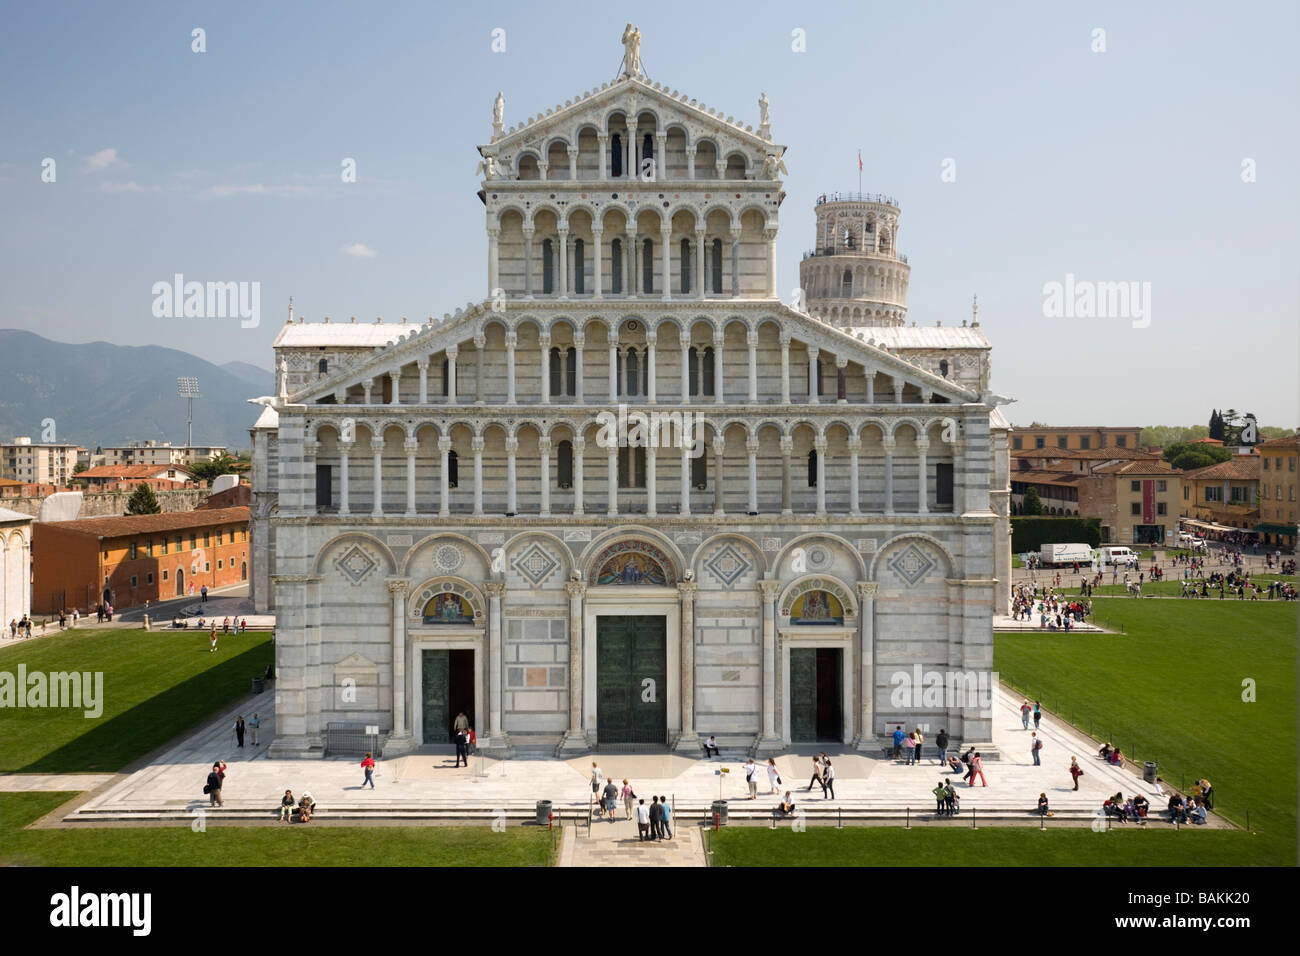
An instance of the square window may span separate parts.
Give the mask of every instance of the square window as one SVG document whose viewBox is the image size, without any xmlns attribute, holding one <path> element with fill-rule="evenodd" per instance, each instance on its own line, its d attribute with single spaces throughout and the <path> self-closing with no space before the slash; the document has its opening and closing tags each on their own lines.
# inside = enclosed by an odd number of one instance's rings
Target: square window
<svg viewBox="0 0 1300 956">
<path fill-rule="evenodd" d="M 1116 446 L 1119 447 L 1127 447 L 1127 436 L 1121 435 L 1115 436 Z"/>
<path fill-rule="evenodd" d="M 130 585 L 132 588 L 137 587 L 138 583 L 138 576 L 132 575 L 129 580 L 130 580 Z"/>
<path fill-rule="evenodd" d="M 1023 445 L 1023 437 L 1017 436 L 1013 437 L 1012 444 L 1013 449 L 1022 449 Z"/>
<path fill-rule="evenodd" d="M 1080 436 L 1080 449 L 1089 450 L 1091 446 L 1091 436 Z"/>
<path fill-rule="evenodd" d="M 1057 447 L 1063 449 L 1068 449 L 1068 435 L 1061 435 L 1057 437 Z"/>
<path fill-rule="evenodd" d="M 150 585 L 154 584 L 154 576 L 152 572 L 146 573 L 146 583 Z"/>
<path fill-rule="evenodd" d="M 1167 515 L 1167 508 L 1166 503 L 1162 502 L 1157 502 L 1157 515 Z"/>
<path fill-rule="evenodd" d="M 1156 491 L 1159 493 L 1163 493 L 1167 491 L 1167 480 L 1157 480 L 1156 485 Z"/>
<path fill-rule="evenodd" d="M 1036 436 L 1034 440 L 1035 440 L 1035 449 L 1041 449 L 1045 448 L 1045 437 L 1041 436 Z"/>
<path fill-rule="evenodd" d="M 1132 480 L 1130 487 L 1131 492 L 1136 493 L 1141 492 L 1141 480 Z"/>
<path fill-rule="evenodd" d="M 1141 515 L 1141 507 L 1140 503 L 1134 502 L 1130 504 L 1131 512 L 1130 510 L 1131 515 Z"/>
</svg>

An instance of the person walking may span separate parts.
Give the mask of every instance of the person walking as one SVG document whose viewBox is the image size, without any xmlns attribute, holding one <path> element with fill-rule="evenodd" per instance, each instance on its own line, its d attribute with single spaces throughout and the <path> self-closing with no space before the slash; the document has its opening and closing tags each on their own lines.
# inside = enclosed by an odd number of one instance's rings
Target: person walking
<svg viewBox="0 0 1300 956">
<path fill-rule="evenodd" d="M 825 758 L 824 761 L 822 777 L 823 797 L 825 800 L 829 791 L 829 799 L 835 799 L 834 789 L 833 785 L 835 772 L 833 767 L 829 758 Z"/>
<path fill-rule="evenodd" d="M 604 796 L 605 810 L 608 816 L 609 822 L 615 822 L 619 791 L 617 784 L 616 785 L 612 779 L 607 781 L 604 791 Z"/>
<path fill-rule="evenodd" d="M 811 792 L 813 785 L 816 784 L 820 786 L 821 782 L 823 769 L 820 756 L 813 756 L 813 773 L 808 786 L 806 789 Z"/>
<path fill-rule="evenodd" d="M 744 772 L 749 791 L 749 799 L 757 799 L 757 775 L 758 769 L 752 757 L 749 757 L 743 767 Z"/>
<path fill-rule="evenodd" d="M 781 783 L 781 779 L 774 758 L 768 758 L 767 773 L 770 785 L 769 794 L 779 793 L 778 788 Z"/>
<path fill-rule="evenodd" d="M 251 744 L 256 748 L 259 744 L 259 739 L 260 719 L 258 714 L 254 713 L 252 717 L 248 722 L 248 728 L 251 733 Z"/>
<path fill-rule="evenodd" d="M 631 820 L 634 816 L 636 796 L 627 779 L 623 778 L 621 792 L 624 801 L 625 815 L 625 820 Z"/>
<path fill-rule="evenodd" d="M 237 746 L 241 749 L 244 745 L 245 731 L 246 725 L 242 715 L 238 715 L 234 727 L 235 734 L 237 739 Z"/>
<path fill-rule="evenodd" d="M 210 652 L 214 653 L 217 648 L 217 643 L 218 639 L 214 623 L 210 633 Z"/>
<path fill-rule="evenodd" d="M 463 764 L 467 769 L 468 765 L 469 741 L 467 729 L 457 730 L 455 739 L 456 757 L 456 762 L 455 767 L 459 767 Z"/>
<path fill-rule="evenodd" d="M 661 831 L 665 839 L 672 840 L 671 824 L 671 808 L 668 803 L 666 795 L 660 795 Z"/>
<path fill-rule="evenodd" d="M 652 795 L 652 800 L 649 808 L 650 820 L 650 840 L 662 840 L 662 809 L 657 795 Z"/>
<path fill-rule="evenodd" d="M 208 595 L 208 588 L 206 584 L 201 587 L 201 603 L 206 603 Z"/>
<path fill-rule="evenodd" d="M 936 738 L 935 744 L 939 751 L 938 756 L 940 765 L 945 766 L 947 762 L 947 756 L 946 752 L 950 742 L 946 729 L 941 729 Z"/>
<path fill-rule="evenodd" d="M 1040 752 L 1042 748 L 1042 743 L 1041 739 L 1037 738 L 1036 732 L 1031 732 L 1031 754 L 1034 766 L 1041 766 L 1040 757 Z"/>
<path fill-rule="evenodd" d="M 1073 791 L 1079 791 L 1078 779 L 1085 773 L 1079 765 L 1076 756 L 1071 756 L 1071 763 L 1069 768 L 1069 772 L 1073 780 Z"/>
<path fill-rule="evenodd" d="M 982 758 L 980 753 L 976 752 L 973 757 L 971 763 L 971 769 L 969 781 L 969 786 L 973 787 L 975 775 L 979 776 L 984 787 L 988 787 L 982 768 Z"/>
<path fill-rule="evenodd" d="M 635 807 L 639 838 L 643 842 L 648 840 L 649 826 L 650 820 L 649 809 L 646 807 L 644 799 L 640 799 L 639 804 Z"/>
<path fill-rule="evenodd" d="M 375 767 L 375 762 L 371 752 L 367 752 L 363 760 L 360 765 L 364 772 L 364 778 L 362 788 L 367 784 L 374 790 L 373 774 Z"/>
<path fill-rule="evenodd" d="M 604 777 L 596 761 L 593 761 L 590 778 L 591 790 L 597 801 L 599 802 L 599 797 L 603 784 Z"/>
<path fill-rule="evenodd" d="M 467 731 L 469 728 L 469 722 L 467 717 L 462 710 L 457 715 L 453 722 L 452 735 L 454 739 L 456 735 L 462 731 Z"/>
<path fill-rule="evenodd" d="M 1029 722 L 1032 710 L 1031 706 L 1027 700 L 1023 700 L 1020 710 L 1023 728 L 1027 730 L 1029 726 Z"/>
<path fill-rule="evenodd" d="M 1033 706 L 1033 719 L 1035 730 L 1039 728 L 1042 715 L 1041 706 L 1040 702 L 1036 700 Z"/>
</svg>

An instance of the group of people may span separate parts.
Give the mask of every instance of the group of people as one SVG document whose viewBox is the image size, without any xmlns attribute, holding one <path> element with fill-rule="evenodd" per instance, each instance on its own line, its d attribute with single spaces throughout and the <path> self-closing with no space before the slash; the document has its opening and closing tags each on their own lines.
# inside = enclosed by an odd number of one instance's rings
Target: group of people
<svg viewBox="0 0 1300 956">
<path fill-rule="evenodd" d="M 251 719 L 246 722 L 242 714 L 238 715 L 234 727 L 237 743 L 237 747 L 242 748 L 244 745 L 246 732 L 251 731 L 251 745 L 255 747 L 259 745 L 260 718 L 258 713 L 254 713 Z"/>
<path fill-rule="evenodd" d="M 905 765 L 919 765 L 922 758 L 922 750 L 924 742 L 924 735 L 919 727 L 909 733 L 905 733 L 900 725 L 894 731 L 892 735 L 892 758 L 896 760 L 901 758 L 905 760 Z M 947 736 L 946 731 L 941 731 L 936 743 L 940 752 L 938 756 L 940 764 L 944 763 L 947 744 Z"/>
<path fill-rule="evenodd" d="M 939 782 L 937 786 L 932 791 L 936 799 L 936 816 L 958 816 L 960 799 L 953 786 L 950 779 L 946 778 Z"/>
<path fill-rule="evenodd" d="M 1054 587 L 1020 584 L 1012 589 L 1012 618 L 1032 622 L 1037 614 L 1041 630 L 1070 630 L 1093 612 L 1091 598 L 1083 601 L 1071 600 L 1063 593 L 1057 591 Z M 1085 580 L 1080 590 L 1090 594 L 1092 588 Z"/>
<path fill-rule="evenodd" d="M 983 786 L 988 786 L 983 770 L 983 762 L 981 753 L 976 751 L 972 744 L 964 754 L 948 757 L 946 761 L 951 772 L 966 781 L 968 787 L 973 787 L 975 776 L 979 777 Z"/>
<path fill-rule="evenodd" d="M 287 788 L 280 802 L 279 815 L 280 822 L 292 823 L 295 812 L 301 823 L 309 823 L 316 806 L 314 799 L 309 792 L 304 791 L 301 797 L 296 800 L 291 790 Z"/>
<path fill-rule="evenodd" d="M 33 623 L 27 614 L 24 614 L 21 619 L 11 619 L 10 626 L 11 634 L 11 638 L 15 639 L 20 638 L 31 638 Z"/>
<path fill-rule="evenodd" d="M 813 757 L 812 777 L 806 789 L 811 792 L 814 785 L 819 785 L 823 793 L 823 799 L 835 799 L 834 788 L 835 771 L 830 759 L 824 751 Z M 777 793 L 777 788 L 782 782 L 776 771 L 775 761 L 769 757 L 768 773 L 772 786 L 768 793 Z"/>
</svg>

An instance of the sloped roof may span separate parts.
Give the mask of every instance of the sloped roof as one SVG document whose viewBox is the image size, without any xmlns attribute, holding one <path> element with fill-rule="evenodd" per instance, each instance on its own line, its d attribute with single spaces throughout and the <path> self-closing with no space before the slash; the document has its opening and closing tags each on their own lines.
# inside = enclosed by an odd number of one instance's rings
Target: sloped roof
<svg viewBox="0 0 1300 956">
<path fill-rule="evenodd" d="M 1261 474 L 1260 458 L 1252 454 L 1251 456 L 1235 456 L 1227 461 L 1184 472 L 1183 477 L 1196 480 L 1243 480 L 1258 479 Z"/>
<path fill-rule="evenodd" d="M 379 323 L 321 322 L 311 323 L 300 321 L 285 324 L 274 339 L 273 348 L 348 347 L 373 347 L 389 345 L 404 333 L 427 323 Z"/>
<path fill-rule="evenodd" d="M 137 465 L 104 465 L 88 469 L 75 475 L 76 478 L 108 479 L 124 479 L 157 477 L 168 471 L 176 471 L 182 473 L 188 477 L 191 473 L 183 465 L 167 464 L 139 464 Z"/>
<path fill-rule="evenodd" d="M 200 528 L 249 520 L 249 507 L 243 506 L 231 508 L 175 512 L 148 515 L 128 515 L 45 523 L 50 527 L 105 538 Z M 43 527 L 39 522 L 37 528 Z"/>
<path fill-rule="evenodd" d="M 14 511 L 10 509 L 0 508 L 0 523 L 9 523 L 18 521 L 31 522 L 35 520 L 33 516 Z"/>
<path fill-rule="evenodd" d="M 1260 443 L 1255 446 L 1256 450 L 1265 449 L 1273 451 L 1282 450 L 1288 448 L 1300 448 L 1300 435 L 1293 435 L 1275 439 Z"/>
<path fill-rule="evenodd" d="M 1160 474 L 1178 474 L 1169 463 L 1161 459 L 1142 459 L 1099 465 L 1092 469 L 1092 474 L 1137 475 Z"/>
<path fill-rule="evenodd" d="M 882 343 L 892 349 L 922 348 L 926 349 L 949 348 L 990 349 L 991 345 L 979 326 L 947 326 L 883 327 L 867 326 L 848 329 L 853 336 Z"/>
</svg>

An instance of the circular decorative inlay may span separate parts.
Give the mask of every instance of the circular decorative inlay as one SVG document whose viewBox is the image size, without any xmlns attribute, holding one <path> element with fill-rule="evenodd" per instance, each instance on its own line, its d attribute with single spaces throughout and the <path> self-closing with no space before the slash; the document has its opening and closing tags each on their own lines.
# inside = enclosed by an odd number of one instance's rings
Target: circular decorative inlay
<svg viewBox="0 0 1300 956">
<path fill-rule="evenodd" d="M 809 565 L 813 567 L 820 568 L 828 566 L 831 562 L 831 556 L 829 550 L 821 546 L 813 546 L 808 550 L 807 555 Z"/>
<path fill-rule="evenodd" d="M 462 565 L 464 558 L 462 551 L 456 545 L 445 544 L 440 546 L 435 550 L 434 559 L 436 565 L 441 571 L 450 572 L 457 570 Z"/>
</svg>

